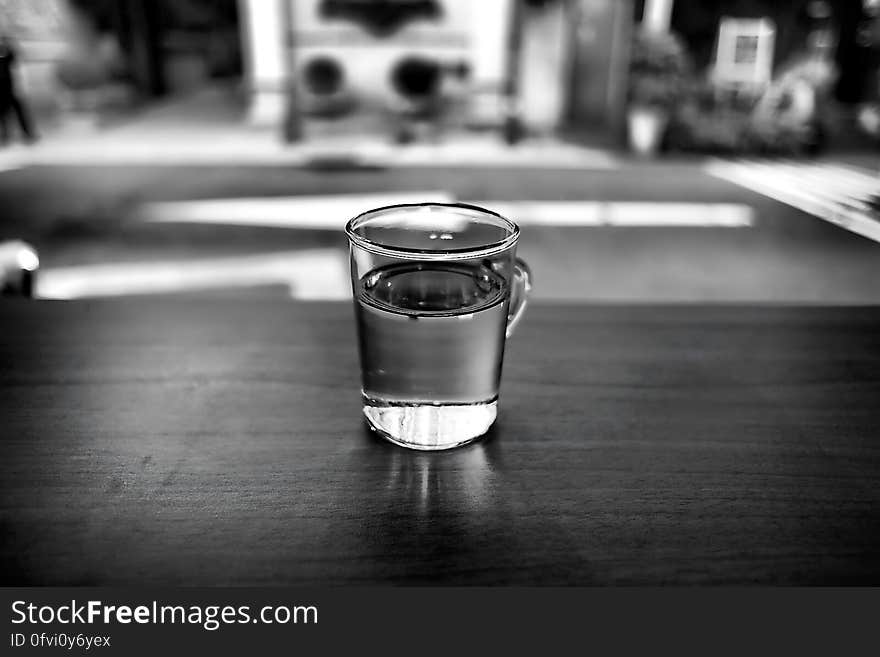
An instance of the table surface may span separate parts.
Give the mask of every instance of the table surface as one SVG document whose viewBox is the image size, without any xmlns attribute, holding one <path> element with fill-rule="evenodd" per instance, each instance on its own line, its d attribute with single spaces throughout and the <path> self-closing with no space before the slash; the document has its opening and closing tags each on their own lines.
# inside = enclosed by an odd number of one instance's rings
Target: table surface
<svg viewBox="0 0 880 657">
<path fill-rule="evenodd" d="M 532 306 L 507 348 L 498 424 L 483 442 L 441 454 L 412 452 L 374 438 L 361 421 L 354 316 L 348 304 L 239 300 L 150 298 L 75 302 L 0 301 L 0 550 L 3 584 L 290 585 L 384 583 L 457 584 L 880 583 L 880 308 L 809 308 L 710 306 Z"/>
</svg>

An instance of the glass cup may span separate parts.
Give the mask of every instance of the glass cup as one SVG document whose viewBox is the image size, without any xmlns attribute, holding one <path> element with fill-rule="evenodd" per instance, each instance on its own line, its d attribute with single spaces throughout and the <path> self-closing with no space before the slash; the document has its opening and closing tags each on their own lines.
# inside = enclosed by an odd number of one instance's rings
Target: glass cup
<svg viewBox="0 0 880 657">
<path fill-rule="evenodd" d="M 393 443 L 418 450 L 441 450 L 463 445 L 485 434 L 495 420 L 505 342 L 522 316 L 531 285 L 528 267 L 515 254 L 520 228 L 497 213 L 471 205 L 429 203 L 388 206 L 367 212 L 349 221 L 345 228 L 350 242 L 351 276 L 358 331 L 364 408 L 363 412 L 371 427 Z"/>
</svg>

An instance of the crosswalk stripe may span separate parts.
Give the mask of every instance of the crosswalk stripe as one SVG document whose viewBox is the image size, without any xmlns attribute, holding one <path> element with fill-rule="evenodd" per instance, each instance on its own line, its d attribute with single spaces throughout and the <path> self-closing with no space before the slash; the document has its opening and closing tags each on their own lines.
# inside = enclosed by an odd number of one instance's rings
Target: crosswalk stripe
<svg viewBox="0 0 880 657">
<path fill-rule="evenodd" d="M 854 193 L 846 185 L 839 180 L 837 172 L 829 173 L 818 171 L 813 168 L 784 166 L 778 168 L 767 164 L 759 164 L 753 174 L 759 178 L 760 184 L 772 185 L 777 182 L 785 188 L 793 192 L 808 196 L 820 197 L 830 204 L 839 203 L 858 210 L 867 210 L 868 206 L 865 201 L 867 194 L 860 190 Z M 745 175 L 751 175 L 747 169 Z"/>
<path fill-rule="evenodd" d="M 850 198 L 841 195 L 838 190 L 829 189 L 827 184 L 815 184 L 807 186 L 805 175 L 791 172 L 783 168 L 775 168 L 759 163 L 749 167 L 742 167 L 726 173 L 728 179 L 762 193 L 767 196 L 791 204 L 800 204 L 799 208 L 821 217 L 838 205 L 845 210 L 852 205 Z"/>
<path fill-rule="evenodd" d="M 818 167 L 824 172 L 837 178 L 846 188 L 856 193 L 863 194 L 869 194 L 877 191 L 878 185 L 878 180 L 877 176 L 869 175 L 863 172 L 851 170 L 845 167 L 835 166 L 827 164 L 823 164 Z"/>
<path fill-rule="evenodd" d="M 22 168 L 20 163 L 14 160 L 8 159 L 0 160 L 0 173 L 17 170 Z"/>
<path fill-rule="evenodd" d="M 37 281 L 36 297 L 50 299 L 69 299 L 144 294 L 178 293 L 188 291 L 256 287 L 266 285 L 288 285 L 292 297 L 302 299 L 345 299 L 350 297 L 350 286 L 347 256 L 341 249 L 315 249 L 308 250 L 206 259 L 194 259 L 182 261 L 120 263 L 49 268 L 40 271 Z"/>
<path fill-rule="evenodd" d="M 868 202 L 873 197 L 880 196 L 880 178 L 868 171 L 849 166 L 827 163 L 811 163 L 765 160 L 748 160 L 728 161 L 716 160 L 709 163 L 706 168 L 709 173 L 796 208 L 862 236 L 880 242 L 880 217 Z"/>
<path fill-rule="evenodd" d="M 847 172 L 837 167 L 826 165 L 819 165 L 807 167 L 801 167 L 789 165 L 783 169 L 787 174 L 798 177 L 804 183 L 816 186 L 811 189 L 823 190 L 830 190 L 835 193 L 839 193 L 853 199 L 862 201 L 873 190 L 877 188 L 877 182 L 864 175 Z"/>
<path fill-rule="evenodd" d="M 288 285 L 292 296 L 302 299 L 344 299 L 350 296 L 347 257 L 342 249 L 310 250 L 182 261 L 105 264 L 43 269 L 38 277 L 37 296 L 42 298 L 65 299 L 106 296 L 172 293 L 200 290 L 249 287 L 277 284 Z M 451 201 L 453 196 L 441 190 L 395 194 L 315 196 L 276 198 L 220 199 L 152 204 L 144 208 L 142 218 L 147 221 L 275 226 L 298 228 L 341 230 L 346 219 L 372 207 L 406 202 Z M 728 228 L 752 226 L 752 207 L 738 204 L 564 201 L 477 202 L 525 225 L 550 226 L 692 227 L 697 226 Z"/>
</svg>

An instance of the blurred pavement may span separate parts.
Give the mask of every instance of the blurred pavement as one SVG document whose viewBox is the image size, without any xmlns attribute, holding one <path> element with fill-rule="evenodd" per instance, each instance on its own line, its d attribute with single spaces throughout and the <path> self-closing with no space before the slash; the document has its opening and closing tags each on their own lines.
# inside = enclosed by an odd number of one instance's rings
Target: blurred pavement
<svg viewBox="0 0 880 657">
<path fill-rule="evenodd" d="M 16 144 L 0 149 L 0 171 L 34 165 L 109 166 L 147 165 L 154 166 L 210 165 L 215 166 L 419 167 L 436 166 L 544 167 L 586 169 L 615 167 L 616 159 L 606 151 L 551 139 L 529 139 L 512 148 L 503 143 L 498 133 L 451 132 L 439 140 L 400 145 L 392 143 L 391 135 L 377 132 L 372 124 L 361 130 L 347 121 L 311 120 L 305 131 L 306 140 L 291 144 L 283 143 L 279 132 L 250 127 L 229 90 L 222 87 L 208 87 L 188 96 L 173 98 L 103 125 L 91 117 L 68 117 L 63 125 L 46 132 L 40 141 L 30 146 Z"/>
</svg>

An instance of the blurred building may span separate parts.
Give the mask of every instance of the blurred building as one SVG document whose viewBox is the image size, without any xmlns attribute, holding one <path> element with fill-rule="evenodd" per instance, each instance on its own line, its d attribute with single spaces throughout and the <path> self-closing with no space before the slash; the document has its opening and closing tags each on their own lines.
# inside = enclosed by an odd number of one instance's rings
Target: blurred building
<svg viewBox="0 0 880 657">
<path fill-rule="evenodd" d="M 292 88 L 304 113 L 365 112 L 379 108 L 451 112 L 453 121 L 479 125 L 499 125 L 509 113 L 516 112 L 529 130 L 550 132 L 567 123 L 589 121 L 598 129 L 616 122 L 624 100 L 620 80 L 625 75 L 627 42 L 633 9 L 629 0 L 397 0 L 245 0 L 239 4 L 244 28 L 246 73 L 253 95 L 250 120 L 261 125 L 281 121 Z"/>
<path fill-rule="evenodd" d="M 877 48 L 865 44 L 865 24 L 874 0 L 839 2 L 752 0 L 323 0 L 0 0 L 0 29 L 10 32 L 20 45 L 24 89 L 36 106 L 83 109 L 106 103 L 133 103 L 169 95 L 183 95 L 219 80 L 231 81 L 245 91 L 248 124 L 279 128 L 292 117 L 351 118 L 385 115 L 433 119 L 448 126 L 499 126 L 514 114 L 530 132 L 543 133 L 565 130 L 612 136 L 621 130 L 626 100 L 630 35 L 635 23 L 681 34 L 697 71 L 706 70 L 715 56 L 721 22 L 727 19 L 759 19 L 773 28 L 773 71 L 814 38 L 828 39 L 841 73 L 836 92 L 841 101 L 858 104 L 868 93 L 877 71 Z"/>
<path fill-rule="evenodd" d="M 76 26 L 65 2 L 61 0 L 34 0 L 30 2 L 19 0 L 0 0 L 0 33 L 5 33 L 13 38 L 19 51 L 20 83 L 39 107 L 52 105 L 57 84 L 56 73 L 58 63 L 63 59 L 65 47 L 70 31 Z"/>
<path fill-rule="evenodd" d="M 20 55 L 19 75 L 25 92 L 37 107 L 66 110 L 108 102 L 133 102 L 170 93 L 186 93 L 215 77 L 241 76 L 241 60 L 237 0 L 197 0 L 178 2 L 167 0 L 0 0 L 0 31 L 8 33 L 16 42 Z"/>
<path fill-rule="evenodd" d="M 878 67 L 879 43 L 869 35 L 877 30 L 878 1 L 874 0 L 719 0 L 702 0 L 695 2 L 684 0 L 635 0 L 636 15 L 648 19 L 653 7 L 662 6 L 667 25 L 684 39 L 689 53 L 697 70 L 703 70 L 710 66 L 716 56 L 720 26 L 724 20 L 761 20 L 766 25 L 771 25 L 774 33 L 772 59 L 772 69 L 776 72 L 809 50 L 826 49 L 839 73 L 834 95 L 841 103 L 854 104 L 864 101 L 872 92 Z"/>
<path fill-rule="evenodd" d="M 187 92 L 220 77 L 240 77 L 249 95 L 248 121 L 258 126 L 280 125 L 292 103 L 306 114 L 356 114 L 381 109 L 451 113 L 455 122 L 495 126 L 514 111 L 530 129 L 542 132 L 573 124 L 587 124 L 600 131 L 617 122 L 624 99 L 627 42 L 633 14 L 630 0 L 293 0 L 0 0 L 0 17 L 25 50 L 27 86 L 31 94 L 51 98 L 66 91 L 124 82 L 139 99 Z"/>
</svg>

